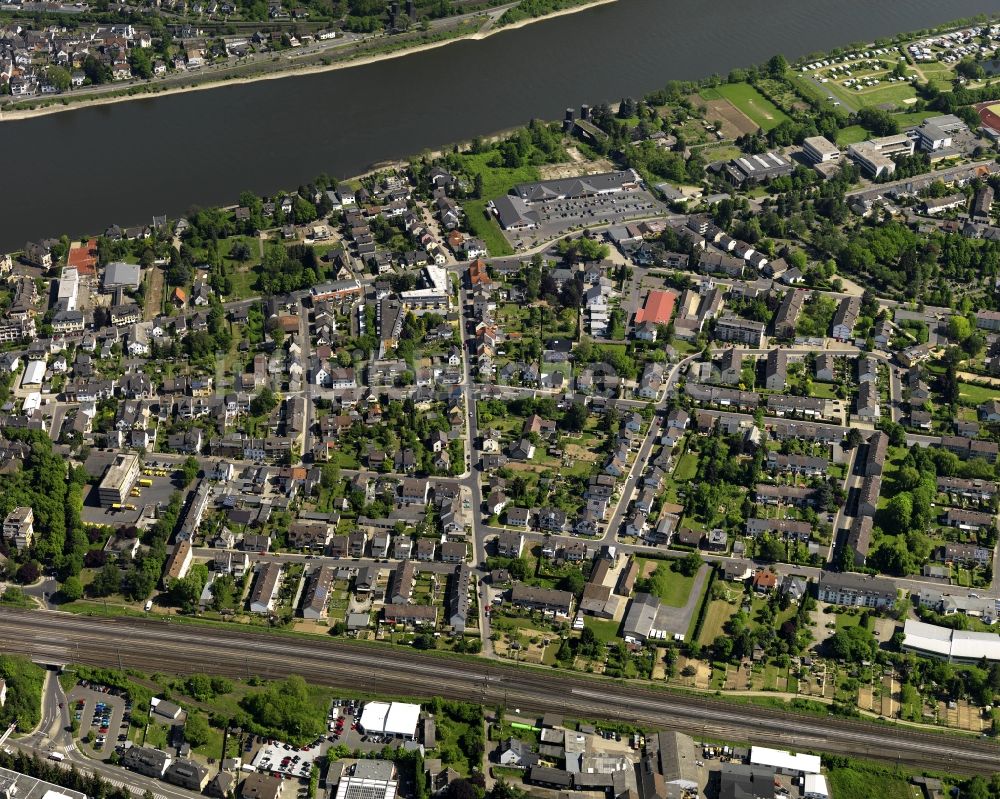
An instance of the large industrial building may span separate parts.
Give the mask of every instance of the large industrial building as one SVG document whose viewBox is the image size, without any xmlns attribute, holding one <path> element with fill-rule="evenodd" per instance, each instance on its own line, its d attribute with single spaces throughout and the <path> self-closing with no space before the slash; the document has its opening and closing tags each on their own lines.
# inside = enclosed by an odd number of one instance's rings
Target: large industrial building
<svg viewBox="0 0 1000 799">
<path fill-rule="evenodd" d="M 955 630 L 914 620 L 907 620 L 904 625 L 904 637 L 901 649 L 926 657 L 935 658 L 961 664 L 977 663 L 984 658 L 988 661 L 1000 661 L 1000 635 L 993 633 Z"/>
<path fill-rule="evenodd" d="M 98 495 L 101 506 L 106 507 L 125 502 L 134 483 L 138 476 L 140 469 L 139 457 L 134 454 L 125 453 L 117 455 L 105 473 L 98 488 Z"/>
<path fill-rule="evenodd" d="M 420 715 L 420 705 L 398 702 L 369 702 L 364 706 L 358 726 L 367 734 L 386 735 L 409 740 L 415 739 Z"/>
<path fill-rule="evenodd" d="M 0 799 L 87 799 L 86 794 L 66 788 L 8 769 L 0 768 Z"/>
</svg>

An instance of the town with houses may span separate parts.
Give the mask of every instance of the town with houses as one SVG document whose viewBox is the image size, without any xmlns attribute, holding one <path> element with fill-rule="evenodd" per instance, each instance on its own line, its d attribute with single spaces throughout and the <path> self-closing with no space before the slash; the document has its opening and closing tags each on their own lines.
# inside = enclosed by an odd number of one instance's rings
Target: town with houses
<svg viewBox="0 0 1000 799">
<path fill-rule="evenodd" d="M 749 110 L 779 81 L 772 72 L 676 96 L 567 110 L 563 121 L 339 182 L 324 175 L 293 193 L 241 195 L 237 204 L 87 235 L 32 241 L 0 260 L 0 446 L 3 604 L 81 616 L 130 616 L 297 636 L 296 641 L 368 642 L 657 685 L 744 701 L 767 696 L 817 714 L 937 729 L 979 740 L 997 734 L 1000 650 L 997 512 L 1000 505 L 1000 160 L 1000 107 L 985 101 L 907 113 L 863 106 L 839 130 L 817 125 L 784 143 Z M 44 705 L 72 729 L 8 740 L 6 756 L 41 750 L 163 799 L 203 795 L 249 799 L 326 795 L 343 799 L 589 796 L 619 799 L 843 797 L 849 768 L 790 745 L 781 749 L 592 718 L 475 706 L 439 698 L 420 705 L 372 696 L 342 699 L 289 679 L 261 689 L 247 668 L 246 680 L 89 670 L 47 678 Z M 983 26 L 780 68 L 827 97 L 823 113 L 864 93 L 913 88 L 932 67 L 955 71 L 955 92 L 978 90 L 970 59 L 992 54 L 1000 28 Z M 93 58 L 128 78 L 131 51 L 151 45 L 137 26 L 0 31 L 0 66 L 11 92 L 46 91 L 45 63 L 80 73 Z M 684 125 L 710 144 L 701 179 L 664 179 L 653 159 L 675 156 Z M 87 792 L 26 777 L 0 757 L 0 799 L 80 799 Z M 949 783 L 922 775 L 902 795 L 946 797 Z M 309 706 L 293 726 L 254 702 Z M 754 126 L 718 149 L 734 116 Z M 154 68 L 193 68 L 189 51 Z"/>
</svg>

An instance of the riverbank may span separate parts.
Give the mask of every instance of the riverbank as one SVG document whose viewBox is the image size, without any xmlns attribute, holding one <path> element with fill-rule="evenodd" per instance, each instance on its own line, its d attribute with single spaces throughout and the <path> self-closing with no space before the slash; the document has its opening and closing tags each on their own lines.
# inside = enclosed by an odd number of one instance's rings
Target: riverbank
<svg viewBox="0 0 1000 799">
<path fill-rule="evenodd" d="M 138 100 L 148 100 L 173 95 L 245 85 L 265 81 L 319 74 L 368 65 L 432 50 L 462 41 L 481 41 L 500 33 L 517 30 L 533 24 L 580 12 L 602 5 L 613 3 L 618 0 L 589 0 L 578 5 L 538 17 L 526 19 L 500 27 L 495 27 L 496 20 L 491 16 L 476 31 L 385 52 L 379 52 L 354 58 L 348 57 L 326 64 L 310 64 L 245 76 L 233 75 L 209 78 L 203 81 L 180 86 L 159 88 L 161 84 L 152 82 L 136 87 L 122 87 L 124 93 L 134 88 L 139 90 L 130 93 L 101 97 L 82 97 L 75 101 L 72 94 L 43 106 L 31 109 L 0 109 L 0 123 L 25 120 L 57 113 Z"/>
</svg>

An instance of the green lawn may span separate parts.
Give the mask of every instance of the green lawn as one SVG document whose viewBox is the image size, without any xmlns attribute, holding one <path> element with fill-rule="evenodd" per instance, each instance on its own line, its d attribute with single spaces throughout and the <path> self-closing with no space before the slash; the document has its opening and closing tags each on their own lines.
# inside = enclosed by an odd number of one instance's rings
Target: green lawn
<svg viewBox="0 0 1000 799">
<path fill-rule="evenodd" d="M 979 386 L 968 383 L 959 382 L 959 393 L 961 401 L 973 404 L 978 405 L 991 399 L 997 398 L 1000 393 L 996 388 Z"/>
<path fill-rule="evenodd" d="M 231 280 L 232 292 L 226 299 L 244 299 L 260 295 L 260 291 L 256 286 L 258 276 L 256 272 L 251 269 L 243 271 L 238 271 L 232 268 L 228 274 Z"/>
<path fill-rule="evenodd" d="M 599 619 L 589 616 L 585 616 L 584 621 L 585 627 L 591 629 L 598 640 L 605 643 L 609 643 L 614 641 L 618 638 L 619 622 Z"/>
<path fill-rule="evenodd" d="M 852 88 L 847 88 L 832 80 L 822 86 L 842 102 L 851 107 L 874 106 L 886 104 L 891 105 L 902 105 L 904 101 L 916 97 L 916 91 L 910 83 L 888 83 L 884 81 L 881 85 L 874 87 L 867 87 L 860 91 L 856 91 Z"/>
<path fill-rule="evenodd" d="M 836 397 L 835 385 L 830 383 L 825 383 L 816 381 L 812 383 L 811 396 L 815 398 L 828 399 L 835 399 Z"/>
<path fill-rule="evenodd" d="M 657 566 L 663 576 L 659 579 L 653 578 L 652 583 L 652 592 L 660 599 L 662 603 L 674 607 L 682 607 L 687 601 L 696 577 L 688 577 L 672 570 L 668 562 L 662 562 Z M 638 559 L 641 574 L 645 573 L 646 559 Z"/>
<path fill-rule="evenodd" d="M 689 451 L 682 455 L 678 462 L 673 475 L 674 479 L 678 481 L 689 481 L 694 479 L 697 473 L 698 461 L 698 453 Z"/>
<path fill-rule="evenodd" d="M 464 207 L 470 231 L 484 242 L 491 256 L 505 256 L 514 254 L 514 250 L 504 236 L 500 226 L 492 216 L 486 214 L 486 200 L 471 200 L 465 202 Z"/>
<path fill-rule="evenodd" d="M 936 112 L 930 111 L 919 111 L 917 112 L 911 112 L 896 114 L 893 116 L 898 122 L 901 128 L 920 124 L 929 117 L 935 115 Z"/>
<path fill-rule="evenodd" d="M 703 624 L 699 641 L 703 645 L 708 645 L 723 633 L 724 624 L 738 611 L 738 606 L 723 600 L 711 600 Z"/>
<path fill-rule="evenodd" d="M 838 799 L 870 799 L 875 796 L 881 799 L 912 799 L 910 788 L 905 779 L 886 774 L 874 773 L 847 768 L 834 768 L 829 773 L 831 794 Z"/>
<path fill-rule="evenodd" d="M 860 125 L 853 125 L 842 129 L 838 133 L 836 143 L 842 147 L 861 142 L 869 138 L 870 134 L 865 128 Z"/>
<path fill-rule="evenodd" d="M 717 91 L 720 96 L 726 99 L 766 132 L 789 119 L 786 115 L 752 86 L 746 83 L 728 83 L 717 86 Z"/>
</svg>

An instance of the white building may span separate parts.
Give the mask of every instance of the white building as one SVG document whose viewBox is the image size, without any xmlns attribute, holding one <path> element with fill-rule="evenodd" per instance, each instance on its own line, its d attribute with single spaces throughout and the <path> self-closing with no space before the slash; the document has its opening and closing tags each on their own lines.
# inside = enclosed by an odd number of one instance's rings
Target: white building
<svg viewBox="0 0 1000 799">
<path fill-rule="evenodd" d="M 803 142 L 803 150 L 805 155 L 813 163 L 827 163 L 839 160 L 842 155 L 838 147 L 823 136 L 816 136 L 814 137 L 807 137 Z"/>
<path fill-rule="evenodd" d="M 415 738 L 420 714 L 420 705 L 400 702 L 369 702 L 364 706 L 358 726 L 367 734 L 386 735 L 412 740 Z"/>
<path fill-rule="evenodd" d="M 750 754 L 750 765 L 770 767 L 782 773 L 795 775 L 800 774 L 804 775 L 819 774 L 821 769 L 821 759 L 818 755 L 800 754 L 759 746 L 752 746 Z"/>
</svg>

